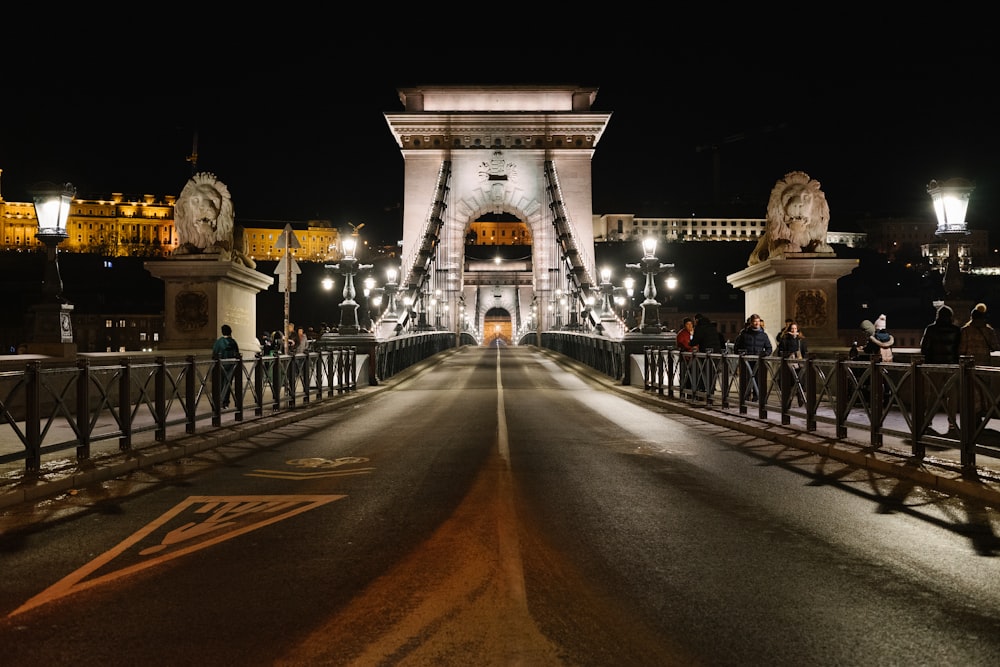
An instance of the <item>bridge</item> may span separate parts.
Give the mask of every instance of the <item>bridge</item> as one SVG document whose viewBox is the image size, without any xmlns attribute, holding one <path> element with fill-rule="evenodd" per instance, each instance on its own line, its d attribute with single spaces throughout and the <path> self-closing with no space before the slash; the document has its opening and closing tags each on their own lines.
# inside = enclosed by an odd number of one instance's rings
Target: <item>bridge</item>
<svg viewBox="0 0 1000 667">
<path fill-rule="evenodd" d="M 25 370 L 0 370 L 0 507 L 42 499 L 218 447 L 348 404 L 362 403 L 372 392 L 391 391 L 398 382 L 434 368 L 442 358 L 476 346 L 470 338 L 458 346 L 450 331 L 406 335 L 378 343 L 371 354 L 350 348 L 239 360 L 229 369 L 226 361 L 197 356 L 141 358 L 85 359 L 73 365 L 28 361 Z M 572 332 L 549 332 L 523 340 L 521 345 L 555 361 L 567 376 L 589 378 L 597 391 L 622 393 L 655 409 L 677 413 L 918 483 L 941 492 L 1000 502 L 1000 474 L 995 463 L 1000 454 L 997 368 L 976 368 L 967 359 L 953 366 L 923 364 L 919 357 L 892 363 L 811 357 L 797 375 L 790 359 L 726 354 L 683 354 L 671 347 L 644 344 L 637 348 L 600 335 Z M 959 437 L 944 435 L 942 401 L 953 390 L 959 395 L 961 428 Z M 972 392 L 988 392 L 990 411 L 981 418 L 971 412 Z M 233 395 L 228 407 L 222 406 L 227 387 Z"/>
<path fill-rule="evenodd" d="M 504 334 L 497 339 L 556 356 L 570 373 L 597 374 L 607 391 L 624 391 L 661 409 L 682 411 L 806 447 L 826 447 L 831 456 L 852 450 L 864 466 L 890 453 L 898 475 L 936 470 L 968 492 L 991 491 L 994 474 L 983 465 L 1000 457 L 999 369 L 974 367 L 969 359 L 953 366 L 923 364 L 918 356 L 888 364 L 813 356 L 799 366 L 779 357 L 752 359 L 732 354 L 681 354 L 656 324 L 654 274 L 661 268 L 651 249 L 644 248 L 641 271 L 647 275 L 642 327 L 630 331 L 607 304 L 613 285 L 595 280 L 590 161 L 611 115 L 590 111 L 597 89 L 573 86 L 513 87 L 428 87 L 399 90 L 405 110 L 385 117 L 405 161 L 405 187 L 401 279 L 393 288 L 410 305 L 402 312 L 387 308 L 374 334 L 360 335 L 356 322 L 302 354 L 217 361 L 200 352 L 174 349 L 147 355 L 89 354 L 72 361 L 7 359 L 0 368 L 0 462 L 4 472 L 4 503 L 25 501 L 226 442 L 386 389 L 399 374 L 434 363 L 438 355 L 461 353 L 463 346 L 484 343 L 487 321 Z M 852 270 L 852 262 L 829 257 L 816 260 L 804 252 L 793 260 L 769 260 L 731 277 L 772 322 L 800 310 L 813 319 L 811 341 L 821 343 L 836 327 L 836 278 Z M 511 215 L 531 233 L 530 258 L 493 267 L 466 257 L 468 230 L 482 215 Z M 940 412 L 948 395 L 960 398 L 961 433 L 942 435 Z M 209 318 L 198 332 L 214 338 L 216 326 Z M 183 258 L 171 272 L 187 276 Z M 219 298 L 217 317 L 231 305 Z M 988 405 L 979 415 L 972 405 Z"/>
</svg>

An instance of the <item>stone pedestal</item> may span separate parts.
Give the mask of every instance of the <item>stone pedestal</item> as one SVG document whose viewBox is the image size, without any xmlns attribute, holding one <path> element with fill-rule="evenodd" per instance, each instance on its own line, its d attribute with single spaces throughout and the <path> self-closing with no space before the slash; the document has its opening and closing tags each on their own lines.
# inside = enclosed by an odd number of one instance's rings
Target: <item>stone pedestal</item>
<svg viewBox="0 0 1000 667">
<path fill-rule="evenodd" d="M 783 326 L 786 318 L 796 319 L 810 347 L 843 345 L 838 338 L 838 313 L 837 280 L 853 271 L 858 265 L 857 259 L 839 259 L 828 254 L 799 253 L 782 258 L 764 261 L 727 277 L 728 283 L 745 292 L 745 316 L 756 313 L 764 319 L 767 331 L 773 341 Z"/>
<path fill-rule="evenodd" d="M 158 347 L 165 350 L 198 349 L 210 351 L 215 340 L 221 335 L 220 326 L 228 323 L 244 357 L 252 356 L 261 349 L 257 336 L 257 294 L 271 286 L 275 279 L 248 267 L 227 261 L 220 261 L 216 255 L 193 255 L 146 263 L 144 267 L 155 277 L 165 281 L 165 303 L 164 336 Z"/>
</svg>

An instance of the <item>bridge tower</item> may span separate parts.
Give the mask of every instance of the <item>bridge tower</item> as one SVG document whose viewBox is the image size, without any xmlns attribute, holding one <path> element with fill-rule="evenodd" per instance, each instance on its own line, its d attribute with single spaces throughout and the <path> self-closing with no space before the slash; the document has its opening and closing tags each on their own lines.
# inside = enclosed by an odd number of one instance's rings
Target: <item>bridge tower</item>
<svg viewBox="0 0 1000 667">
<path fill-rule="evenodd" d="M 611 114 L 590 111 L 598 89 L 568 85 L 560 86 L 426 86 L 398 89 L 404 112 L 384 114 L 404 158 L 403 242 L 400 290 L 416 301 L 423 295 L 434 295 L 441 328 L 458 332 L 466 328 L 464 317 L 481 333 L 488 311 L 494 323 L 498 312 L 509 311 L 515 328 L 531 320 L 539 332 L 556 328 L 556 313 L 550 310 L 557 288 L 577 299 L 577 306 L 596 293 L 591 176 L 591 159 Z M 494 273 L 481 264 L 472 267 L 465 257 L 466 237 L 471 224 L 486 214 L 510 214 L 528 226 L 532 240 L 531 261 L 520 267 L 498 264 Z"/>
</svg>

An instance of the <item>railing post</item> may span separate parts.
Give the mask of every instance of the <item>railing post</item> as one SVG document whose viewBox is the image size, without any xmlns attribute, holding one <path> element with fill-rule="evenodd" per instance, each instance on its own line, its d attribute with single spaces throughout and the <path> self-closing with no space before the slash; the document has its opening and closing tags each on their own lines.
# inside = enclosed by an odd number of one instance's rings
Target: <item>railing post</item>
<svg viewBox="0 0 1000 667">
<path fill-rule="evenodd" d="M 244 374 L 245 368 L 242 353 L 240 353 L 235 360 L 231 360 L 230 372 L 231 376 L 227 385 L 226 389 L 231 391 L 233 398 L 235 412 L 234 419 L 237 423 L 243 421 Z"/>
<path fill-rule="evenodd" d="M 767 385 L 767 365 L 765 362 L 766 357 L 763 351 L 758 354 L 757 363 L 755 369 L 755 382 L 757 391 L 758 415 L 762 420 L 767 418 L 767 411 L 766 398 L 768 386 Z"/>
<path fill-rule="evenodd" d="M 213 359 L 211 363 L 211 386 L 212 424 L 215 428 L 221 426 L 222 395 L 223 374 L 222 359 Z"/>
<path fill-rule="evenodd" d="M 846 424 L 848 416 L 848 404 L 849 406 L 847 373 L 853 373 L 853 370 L 847 366 L 847 357 L 843 354 L 838 354 L 835 369 L 835 382 L 836 392 L 834 410 L 836 422 L 836 438 L 843 439 L 847 437 L 847 428 Z"/>
<path fill-rule="evenodd" d="M 959 392 L 961 428 L 960 433 L 960 460 L 964 476 L 976 478 L 976 442 L 975 438 L 980 429 L 982 419 L 976 410 L 977 402 L 975 398 L 976 386 L 976 379 L 974 369 L 974 358 L 970 356 L 962 356 L 959 360 Z"/>
<path fill-rule="evenodd" d="M 272 371 L 271 384 L 273 401 L 272 406 L 272 411 L 275 412 L 279 411 L 281 406 L 281 396 L 284 385 L 284 380 L 282 356 L 280 353 L 274 357 L 274 363 L 272 367 Z"/>
<path fill-rule="evenodd" d="M 185 415 L 186 417 L 185 430 L 187 434 L 191 434 L 195 433 L 196 428 L 198 384 L 196 375 L 197 369 L 195 356 L 189 354 L 186 358 L 187 371 L 185 375 L 186 379 L 185 388 Z"/>
<path fill-rule="evenodd" d="M 79 431 L 79 441 L 76 451 L 77 461 L 90 459 L 91 451 L 91 438 L 92 434 L 90 420 L 89 361 L 86 359 L 77 359 L 76 394 L 76 418 Z"/>
<path fill-rule="evenodd" d="M 33 361 L 26 364 L 25 375 L 25 441 L 26 449 L 25 458 L 26 472 L 31 473 L 36 473 L 40 471 L 41 448 L 40 409 L 40 381 L 39 377 L 41 365 L 39 361 Z"/>
<path fill-rule="evenodd" d="M 926 396 L 926 378 L 920 367 L 924 360 L 921 355 L 914 355 L 910 360 L 911 400 L 911 437 L 912 443 L 911 450 L 913 455 L 919 459 L 923 459 L 926 453 L 924 438 L 933 415 L 927 415 Z"/>
<path fill-rule="evenodd" d="M 166 441 L 167 424 L 168 418 L 167 411 L 166 388 L 166 381 L 167 373 L 165 357 L 161 356 L 155 358 L 155 362 L 157 366 L 154 379 L 154 404 L 156 428 L 154 432 L 154 439 L 158 442 L 162 442 Z"/>
<path fill-rule="evenodd" d="M 132 450 L 132 432 L 133 426 L 132 422 L 133 412 L 131 408 L 131 376 L 130 359 L 126 357 L 120 361 L 120 367 L 118 387 L 118 410 L 121 430 L 122 434 L 119 438 L 119 451 L 128 451 Z"/>
<path fill-rule="evenodd" d="M 745 352 L 740 352 L 738 356 L 737 375 L 737 381 L 739 396 L 738 410 L 739 414 L 747 414 L 748 410 L 747 403 L 747 395 L 749 392 L 750 383 L 749 379 L 750 371 L 746 358 Z"/>
<path fill-rule="evenodd" d="M 349 363 L 349 369 L 348 386 L 349 390 L 357 390 L 357 346 L 351 346 L 350 348 Z"/>
<path fill-rule="evenodd" d="M 719 373 L 720 379 L 720 396 L 721 406 L 727 410 L 730 406 L 730 395 L 731 373 L 729 357 L 724 350 L 720 356 L 720 361 L 721 369 Z"/>
<path fill-rule="evenodd" d="M 664 351 L 661 347 L 656 347 L 657 371 L 657 387 L 658 395 L 662 396 L 664 393 L 664 361 L 663 357 Z"/>
<path fill-rule="evenodd" d="M 869 376 L 871 398 L 870 405 L 870 443 L 875 448 L 880 448 L 884 442 L 881 430 L 885 415 L 884 394 L 884 384 L 882 380 L 880 362 L 874 358 L 878 355 L 873 355 L 870 361 Z"/>
<path fill-rule="evenodd" d="M 309 405 L 311 398 L 311 386 L 310 388 L 312 373 L 312 361 L 313 353 L 306 351 L 303 356 L 302 380 L 303 392 L 303 398 L 302 403 L 305 405 Z"/>
<path fill-rule="evenodd" d="M 805 362 L 804 372 L 805 384 L 806 412 L 806 429 L 811 432 L 817 430 L 817 421 L 816 416 L 817 408 L 816 385 L 816 370 L 813 356 L 809 355 Z"/>
<path fill-rule="evenodd" d="M 668 380 L 667 384 L 668 386 L 667 397 L 673 399 L 675 394 L 675 383 L 674 381 L 677 364 L 675 355 L 673 350 L 667 350 L 667 376 Z"/>
<path fill-rule="evenodd" d="M 266 371 L 265 361 L 263 356 L 257 356 L 255 360 L 253 377 L 254 387 L 254 392 L 257 397 L 257 401 L 254 407 L 254 415 L 258 417 L 262 416 L 263 412 L 265 384 L 264 380 Z"/>
<path fill-rule="evenodd" d="M 791 405 L 793 386 L 791 362 L 788 353 L 786 352 L 781 354 L 780 358 L 779 375 L 780 408 L 781 422 L 784 426 L 790 424 L 790 417 L 789 412 Z"/>
</svg>

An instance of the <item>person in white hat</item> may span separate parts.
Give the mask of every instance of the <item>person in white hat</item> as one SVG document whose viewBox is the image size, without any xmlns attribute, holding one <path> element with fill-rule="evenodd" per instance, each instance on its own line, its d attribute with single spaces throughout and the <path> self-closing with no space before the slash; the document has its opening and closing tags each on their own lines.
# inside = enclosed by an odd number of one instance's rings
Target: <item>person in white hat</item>
<svg viewBox="0 0 1000 667">
<path fill-rule="evenodd" d="M 864 325 L 871 323 L 866 319 L 861 325 L 870 336 L 864 347 L 864 353 L 871 355 L 879 355 L 875 358 L 885 362 L 891 362 L 893 358 L 892 351 L 894 344 L 894 338 L 886 329 L 886 316 L 882 313 L 875 321 L 871 330 Z"/>
</svg>

